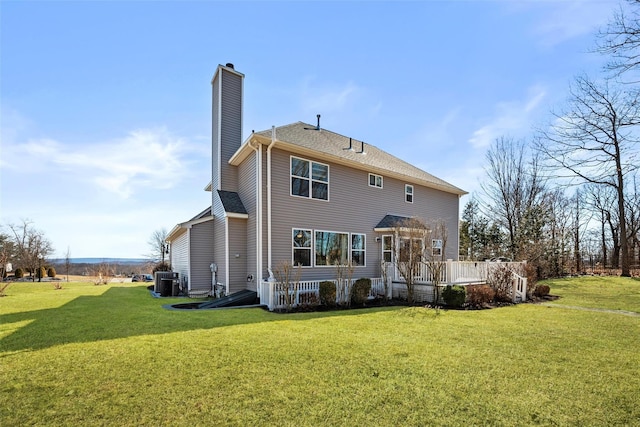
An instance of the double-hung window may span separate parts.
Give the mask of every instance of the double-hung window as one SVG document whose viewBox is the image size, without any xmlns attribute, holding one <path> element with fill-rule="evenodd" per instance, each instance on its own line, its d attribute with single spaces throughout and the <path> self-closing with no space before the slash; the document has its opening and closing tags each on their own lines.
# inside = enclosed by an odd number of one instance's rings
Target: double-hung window
<svg viewBox="0 0 640 427">
<path fill-rule="evenodd" d="M 408 203 L 413 203 L 413 186 L 408 184 L 405 184 L 405 201 Z"/>
<path fill-rule="evenodd" d="M 365 266 L 365 246 L 366 234 L 355 234 L 354 232 L 351 236 L 351 262 L 353 266 Z"/>
<path fill-rule="evenodd" d="M 432 256 L 436 257 L 437 256 L 442 256 L 443 244 L 443 240 L 439 239 L 432 239 Z"/>
<path fill-rule="evenodd" d="M 311 267 L 312 234 L 311 230 L 299 229 L 293 229 L 293 265 L 295 266 L 299 265 L 305 267 Z"/>
<path fill-rule="evenodd" d="M 392 262 L 393 248 L 393 242 L 392 235 L 386 235 L 382 236 L 382 251 L 383 261 L 387 263 L 388 263 Z"/>
<path fill-rule="evenodd" d="M 291 195 L 301 197 L 323 200 L 328 200 L 329 165 L 328 165 L 292 156 L 290 165 L 291 177 Z"/>
</svg>

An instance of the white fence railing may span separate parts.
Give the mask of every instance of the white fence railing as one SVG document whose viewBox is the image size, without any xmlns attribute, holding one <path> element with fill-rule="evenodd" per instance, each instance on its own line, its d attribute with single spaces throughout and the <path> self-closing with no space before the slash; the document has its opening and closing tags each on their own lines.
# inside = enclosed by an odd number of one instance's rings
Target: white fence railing
<svg viewBox="0 0 640 427">
<path fill-rule="evenodd" d="M 525 262 L 490 262 L 452 261 L 444 261 L 439 282 L 441 286 L 456 284 L 465 285 L 486 283 L 487 279 L 496 268 L 508 268 L 513 274 L 511 291 L 513 302 L 526 301 L 527 285 L 527 280 L 524 276 L 524 270 Z M 325 280 L 312 280 L 308 281 L 300 281 L 296 284 L 290 283 L 287 296 L 287 290 L 282 286 L 278 286 L 277 281 L 261 281 L 258 288 L 258 292 L 261 303 L 268 306 L 269 310 L 285 309 L 288 305 L 295 307 L 306 304 L 318 303 L 320 283 Z M 386 286 L 382 278 L 371 278 L 371 284 L 370 297 L 384 296 L 393 297 L 402 297 L 403 293 L 401 279 L 396 272 L 394 281 L 390 279 L 395 276 L 389 273 Z M 433 279 L 432 270 L 424 264 L 415 284 L 419 287 L 415 290 L 421 295 L 416 301 L 433 299 Z M 356 279 L 352 279 L 348 286 L 336 286 L 336 303 L 340 304 L 347 302 L 351 287 Z M 329 280 L 335 284 L 337 280 Z M 414 294 L 414 299 L 418 295 Z"/>
<path fill-rule="evenodd" d="M 314 280 L 310 281 L 300 281 L 296 283 L 292 283 L 287 287 L 281 286 L 275 281 L 261 281 L 258 291 L 259 297 L 261 302 L 268 306 L 269 310 L 284 309 L 289 305 L 296 307 L 306 304 L 311 304 L 319 302 L 319 294 L 320 282 L 326 280 Z M 348 285 L 336 286 L 336 303 L 340 304 L 348 302 L 351 287 L 357 279 L 352 279 Z M 382 278 L 371 278 L 371 284 L 370 297 L 375 297 L 384 294 L 385 290 L 385 286 Z M 327 280 L 336 284 L 336 280 Z M 289 297 L 287 299 L 287 290 Z"/>
<path fill-rule="evenodd" d="M 512 291 L 511 289 L 512 299 L 513 303 L 526 301 L 527 287 L 527 278 L 520 275 L 513 271 Z"/>
</svg>

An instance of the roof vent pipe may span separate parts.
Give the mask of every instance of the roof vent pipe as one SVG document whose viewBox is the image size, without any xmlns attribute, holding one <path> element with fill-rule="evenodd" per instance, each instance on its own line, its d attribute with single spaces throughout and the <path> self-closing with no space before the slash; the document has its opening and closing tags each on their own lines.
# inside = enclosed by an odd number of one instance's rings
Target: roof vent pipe
<svg viewBox="0 0 640 427">
<path fill-rule="evenodd" d="M 350 136 L 349 141 L 349 150 L 353 150 L 352 143 L 352 139 Z"/>
<path fill-rule="evenodd" d="M 320 119 L 321 115 L 319 114 L 317 114 L 317 125 L 316 130 L 320 130 Z"/>
<path fill-rule="evenodd" d="M 364 152 L 364 146 L 365 144 L 363 140 L 361 143 L 361 150 L 362 151 L 358 152 L 363 154 Z"/>
<path fill-rule="evenodd" d="M 229 68 L 234 69 L 234 64 L 232 63 L 226 63 L 226 65 L 225 66 Z"/>
</svg>

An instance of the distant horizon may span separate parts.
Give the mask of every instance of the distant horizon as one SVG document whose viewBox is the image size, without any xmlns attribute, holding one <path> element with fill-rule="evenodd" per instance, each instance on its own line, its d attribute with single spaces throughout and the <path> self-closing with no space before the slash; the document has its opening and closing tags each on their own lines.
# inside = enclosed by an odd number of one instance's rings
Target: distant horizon
<svg viewBox="0 0 640 427">
<path fill-rule="evenodd" d="M 131 264 L 146 263 L 153 263 L 158 262 L 147 258 L 125 258 L 103 257 L 70 257 L 69 259 L 71 264 L 84 264 L 82 263 L 90 264 L 106 262 L 111 263 Z M 56 263 L 64 263 L 66 258 L 51 258 L 49 262 Z"/>
</svg>

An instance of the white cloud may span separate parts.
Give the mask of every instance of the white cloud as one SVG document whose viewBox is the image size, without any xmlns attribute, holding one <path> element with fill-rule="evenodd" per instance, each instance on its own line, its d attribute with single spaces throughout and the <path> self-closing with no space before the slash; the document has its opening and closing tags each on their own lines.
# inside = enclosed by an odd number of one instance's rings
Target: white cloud
<svg viewBox="0 0 640 427">
<path fill-rule="evenodd" d="M 188 173 L 189 163 L 188 156 L 199 150 L 197 146 L 192 146 L 183 138 L 172 134 L 165 128 L 134 130 L 124 137 L 104 142 L 88 143 L 81 145 L 66 144 L 49 138 L 31 139 L 24 143 L 9 141 L 3 148 L 3 156 L 6 160 L 1 167 L 9 169 L 21 159 L 32 159 L 39 168 L 24 168 L 14 171 L 24 173 L 49 173 L 62 170 L 83 180 L 88 179 L 98 187 L 127 199 L 138 190 L 145 188 L 164 189 L 173 187 Z"/>
<path fill-rule="evenodd" d="M 472 137 L 468 140 L 474 148 L 487 148 L 497 138 L 503 135 L 524 134 L 529 132 L 531 127 L 533 116 L 537 111 L 547 92 L 540 86 L 534 86 L 529 91 L 528 97 L 523 101 L 511 101 L 498 103 L 496 107 L 496 116 L 487 123 L 473 132 Z"/>
</svg>

